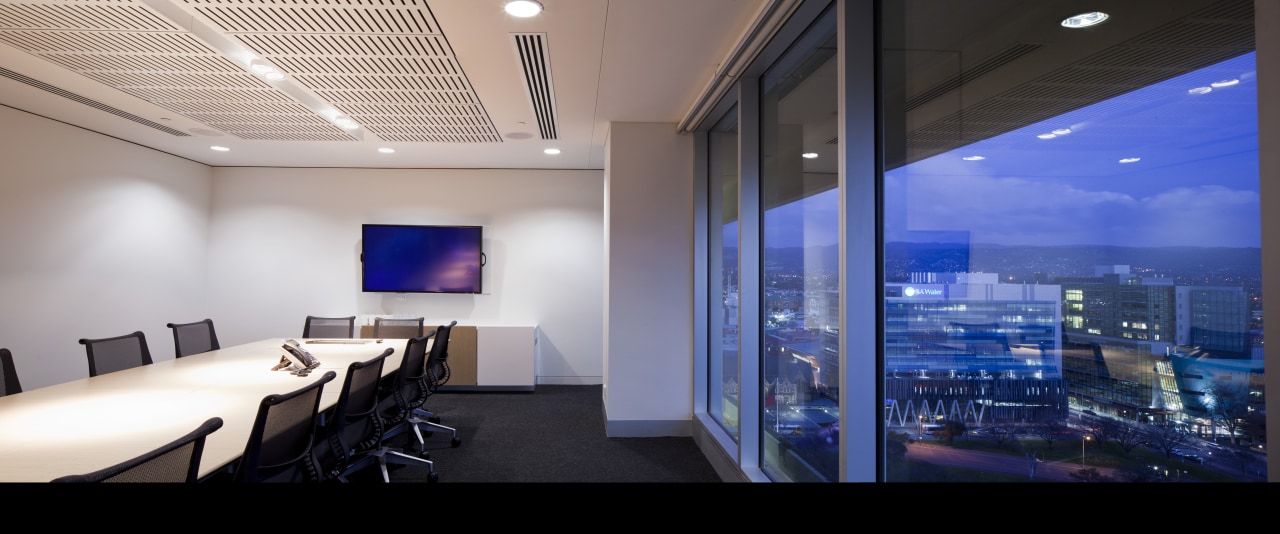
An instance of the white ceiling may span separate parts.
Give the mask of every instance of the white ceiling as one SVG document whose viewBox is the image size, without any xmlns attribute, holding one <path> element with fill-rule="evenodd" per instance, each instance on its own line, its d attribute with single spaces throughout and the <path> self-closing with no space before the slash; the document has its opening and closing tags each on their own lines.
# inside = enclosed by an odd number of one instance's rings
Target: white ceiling
<svg viewBox="0 0 1280 534">
<path fill-rule="evenodd" d="M 213 166 L 602 169 L 609 121 L 680 122 L 767 0 L 541 0 L 546 11 L 531 20 L 507 16 L 498 0 L 0 0 L 0 104 Z M 265 60 L 289 75 L 282 81 L 267 81 L 247 69 L 253 57 Z M 343 130 L 330 120 L 336 111 L 362 124 L 357 130 Z M 548 146 L 563 150 L 557 157 L 542 154 Z M 535 65 L 527 77 L 521 57 Z M 530 78 L 546 90 L 528 91 Z M 212 152 L 211 145 L 228 146 L 229 152 Z M 377 152 L 380 146 L 396 149 L 391 155 Z"/>
</svg>

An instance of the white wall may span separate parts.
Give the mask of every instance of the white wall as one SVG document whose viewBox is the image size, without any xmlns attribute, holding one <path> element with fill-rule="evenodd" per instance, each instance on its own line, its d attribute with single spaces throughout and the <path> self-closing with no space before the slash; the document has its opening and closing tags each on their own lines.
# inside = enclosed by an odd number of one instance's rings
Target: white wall
<svg viewBox="0 0 1280 534">
<path fill-rule="evenodd" d="M 25 391 L 89 376 L 85 350 L 78 339 L 110 337 L 143 330 L 154 360 L 173 358 L 173 337 L 165 323 L 200 320 L 206 312 L 206 249 L 211 193 L 211 169 L 206 166 L 13 109 L 0 107 L 0 223 L 0 345 L 13 350 L 17 372 Z"/>
<path fill-rule="evenodd" d="M 456 320 L 461 324 L 538 324 L 540 356 L 535 369 L 538 384 L 602 384 L 603 172 L 596 170 L 457 170 L 218 168 L 213 171 L 215 188 L 209 246 L 210 313 L 224 345 L 282 336 L 301 336 L 305 316 L 389 315 L 426 317 L 428 326 Z M 361 223 L 482 225 L 487 263 L 483 271 L 483 293 L 478 295 L 361 293 L 359 256 Z"/>
<path fill-rule="evenodd" d="M 606 244 L 606 364 L 605 381 L 606 432 L 610 437 L 688 436 L 692 433 L 693 319 L 693 136 L 677 134 L 674 123 L 611 123 L 606 150 Z"/>
<path fill-rule="evenodd" d="M 601 384 L 603 380 L 603 172 L 599 170 L 445 170 L 214 168 L 1 106 L 0 161 L 0 300 L 0 346 L 12 349 L 24 390 L 88 377 L 82 337 L 108 337 L 143 330 L 155 359 L 173 358 L 172 334 L 165 324 L 212 318 L 223 346 L 272 337 L 300 336 L 305 315 L 422 315 L 433 325 L 456 319 L 461 324 L 538 324 L 540 357 L 535 368 L 538 384 Z M 483 295 L 362 294 L 359 279 L 360 224 L 364 223 L 475 224 L 485 226 Z"/>
</svg>

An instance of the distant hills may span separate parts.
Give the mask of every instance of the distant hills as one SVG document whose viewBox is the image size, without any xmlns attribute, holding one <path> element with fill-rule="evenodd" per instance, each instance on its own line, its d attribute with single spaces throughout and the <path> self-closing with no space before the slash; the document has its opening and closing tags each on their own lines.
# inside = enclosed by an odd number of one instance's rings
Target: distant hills
<svg viewBox="0 0 1280 534">
<path fill-rule="evenodd" d="M 1144 276 L 1173 278 L 1178 285 L 1227 285 L 1248 287 L 1261 284 L 1261 249 L 1226 247 L 1133 247 L 1098 245 L 1044 246 L 1010 246 L 991 244 L 892 242 L 885 245 L 886 281 L 908 281 L 910 272 L 975 272 L 998 273 L 1004 283 L 1023 283 L 1046 282 L 1058 277 L 1094 276 L 1096 265 L 1128 265 L 1131 273 Z M 838 268 L 838 248 L 834 245 L 816 247 L 766 248 L 765 253 L 765 272 L 799 272 L 807 265 L 833 271 Z M 726 255 L 736 259 L 736 250 L 726 249 Z"/>
</svg>

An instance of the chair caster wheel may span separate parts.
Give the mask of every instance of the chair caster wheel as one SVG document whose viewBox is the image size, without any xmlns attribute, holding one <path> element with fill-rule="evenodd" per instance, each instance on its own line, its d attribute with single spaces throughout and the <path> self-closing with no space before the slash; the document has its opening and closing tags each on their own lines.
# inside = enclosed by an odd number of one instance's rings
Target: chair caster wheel
<svg viewBox="0 0 1280 534">
<path fill-rule="evenodd" d="M 462 441 L 458 438 L 454 437 L 451 441 L 451 447 L 456 448 L 460 446 L 461 442 Z"/>
<path fill-rule="evenodd" d="M 429 483 L 433 483 L 438 482 L 438 474 L 434 473 L 430 473 L 428 476 L 428 481 Z"/>
</svg>

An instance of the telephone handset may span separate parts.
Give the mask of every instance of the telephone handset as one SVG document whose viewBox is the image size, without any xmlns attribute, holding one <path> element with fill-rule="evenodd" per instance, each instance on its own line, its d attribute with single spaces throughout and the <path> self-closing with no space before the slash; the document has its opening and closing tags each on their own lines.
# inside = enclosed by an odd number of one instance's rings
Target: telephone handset
<svg viewBox="0 0 1280 534">
<path fill-rule="evenodd" d="M 288 339 L 281 345 L 287 352 L 281 358 L 280 362 L 273 370 L 282 369 L 288 367 L 292 367 L 291 373 L 301 376 L 306 376 L 311 370 L 320 366 L 319 360 L 313 356 L 310 352 L 300 346 L 296 340 Z"/>
</svg>

